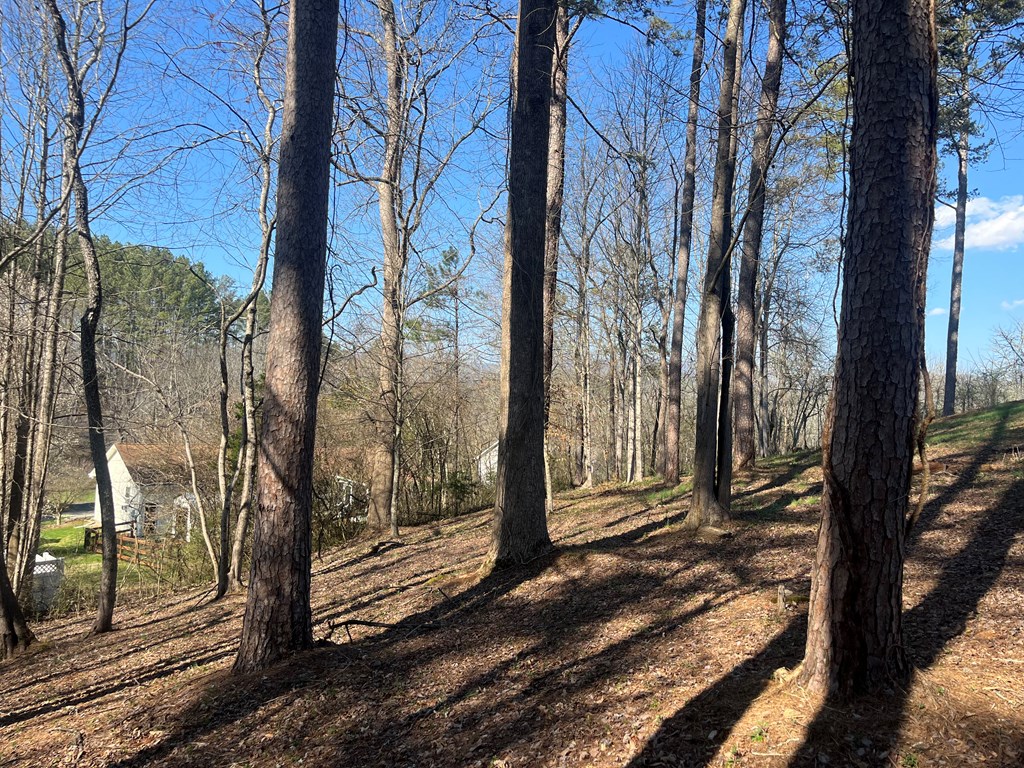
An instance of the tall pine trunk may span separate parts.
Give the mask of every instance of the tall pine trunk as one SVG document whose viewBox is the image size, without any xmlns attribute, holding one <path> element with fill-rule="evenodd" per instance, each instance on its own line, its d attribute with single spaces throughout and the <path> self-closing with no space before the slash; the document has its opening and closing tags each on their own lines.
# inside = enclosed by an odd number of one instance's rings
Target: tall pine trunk
<svg viewBox="0 0 1024 768">
<path fill-rule="evenodd" d="M 966 209 L 968 198 L 968 174 L 969 134 L 966 130 L 962 132 L 956 147 L 958 162 L 958 179 L 950 301 L 949 317 L 947 335 L 947 346 L 942 416 L 952 415 L 955 408 L 959 326 L 961 307 L 962 277 L 965 245 Z"/>
<path fill-rule="evenodd" d="M 322 310 L 326 263 L 330 160 L 338 18 L 338 0 L 292 0 L 289 13 L 288 47 L 277 197 L 277 232 L 266 375 L 266 389 L 258 468 L 258 499 L 255 511 L 253 553 L 250 583 L 235 671 L 246 672 L 264 669 L 287 654 L 312 647 L 312 626 L 310 605 L 312 474 L 322 333 Z"/>
<path fill-rule="evenodd" d="M 737 300 L 737 320 L 734 416 L 734 465 L 738 468 L 754 465 L 756 454 L 753 375 L 756 328 L 755 297 L 762 244 L 767 182 L 771 159 L 771 143 L 773 128 L 777 118 L 777 109 L 785 44 L 787 0 L 772 0 L 769 9 L 769 41 L 758 114 L 753 143 L 748 195 L 748 211 L 744 226 Z"/>
<path fill-rule="evenodd" d="M 495 567 L 522 564 L 552 548 L 546 523 L 544 440 L 544 324 L 545 226 L 553 52 L 555 41 L 557 2 L 553 0 L 520 0 L 514 60 L 508 190 L 509 208 L 506 226 L 501 357 L 501 404 L 495 513 L 488 561 Z"/>
<path fill-rule="evenodd" d="M 696 17 L 690 77 L 689 102 L 686 129 L 686 145 L 681 205 L 679 212 L 679 244 L 677 256 L 670 355 L 667 385 L 667 412 L 665 429 L 664 476 L 667 483 L 678 484 L 680 476 L 679 455 L 679 439 L 681 412 L 681 384 L 682 350 L 692 238 L 696 181 L 696 149 L 700 94 L 706 27 L 706 0 L 697 0 Z"/>
<path fill-rule="evenodd" d="M 881 692 L 905 681 L 909 673 L 901 618 L 905 538 L 924 328 L 923 304 L 936 189 L 937 88 L 933 4 L 927 0 L 892 3 L 882 0 L 855 0 L 852 4 L 853 129 L 850 150 L 850 201 L 836 370 L 823 443 L 824 491 L 808 618 L 808 632 L 802 679 L 813 689 L 836 696 Z"/>
</svg>

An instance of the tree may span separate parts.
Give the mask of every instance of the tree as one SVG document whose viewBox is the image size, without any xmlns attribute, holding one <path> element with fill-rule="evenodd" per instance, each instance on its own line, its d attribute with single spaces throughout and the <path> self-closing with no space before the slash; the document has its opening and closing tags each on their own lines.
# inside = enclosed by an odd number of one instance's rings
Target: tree
<svg viewBox="0 0 1024 768">
<path fill-rule="evenodd" d="M 856 0 L 852 4 L 852 47 L 850 64 L 854 119 L 850 155 L 849 229 L 844 256 L 842 302 L 836 370 L 823 443 L 824 491 L 809 610 L 807 643 L 801 678 L 811 689 L 838 696 L 881 691 L 905 680 L 908 674 L 901 619 L 907 510 L 918 403 L 919 364 L 924 332 L 924 290 L 934 211 L 937 95 L 933 4 L 927 0 L 892 3 L 881 0 Z"/>
<path fill-rule="evenodd" d="M 974 110 L 984 102 L 983 89 L 990 89 L 1006 76 L 1007 59 L 1020 47 L 1016 33 L 1024 15 L 1024 4 L 1018 0 L 944 0 L 937 8 L 939 36 L 940 135 L 945 149 L 957 158 L 957 184 L 955 194 L 955 225 L 942 416 L 952 415 L 956 400 L 956 381 L 967 207 L 969 164 L 984 160 L 993 143 L 977 138 L 984 135 L 984 128 L 973 119 Z"/>
<path fill-rule="evenodd" d="M 91 212 L 88 190 L 82 170 L 82 154 L 106 102 L 114 89 L 127 46 L 129 36 L 151 7 L 145 6 L 138 19 L 130 19 L 127 1 L 123 6 L 111 47 L 107 50 L 108 18 L 103 2 L 81 5 L 75 12 L 74 44 L 69 47 L 67 23 L 56 0 L 43 0 L 49 18 L 56 56 L 63 75 L 67 98 L 62 117 L 63 142 L 62 171 L 74 200 L 74 223 L 87 286 L 85 306 L 80 321 L 80 348 L 83 388 L 88 424 L 88 439 L 95 475 L 102 525 L 102 566 L 97 616 L 92 633 L 101 633 L 111 630 L 116 591 L 117 553 L 114 504 L 106 455 L 103 414 L 96 350 L 96 341 L 103 304 L 102 282 L 99 259 L 91 228 Z M 85 77 L 104 55 L 110 56 L 109 71 L 94 98 L 87 99 Z M 88 47 L 79 44 L 83 23 L 90 28 Z M 88 102 L 93 113 L 87 121 L 86 108 Z"/>
<path fill-rule="evenodd" d="M 499 105 L 488 90 L 494 79 L 488 49 L 494 21 L 480 22 L 479 10 L 462 2 L 448 5 L 416 0 L 373 0 L 373 19 L 347 18 L 345 30 L 359 54 L 348 57 L 340 86 L 343 130 L 339 131 L 342 148 L 333 161 L 345 176 L 370 187 L 376 196 L 383 260 L 377 384 L 367 409 L 377 436 L 373 442 L 368 523 L 375 530 L 398 536 L 398 501 L 400 497 L 402 432 L 408 405 L 405 401 L 405 329 L 412 307 L 428 298 L 429 292 L 416 294 L 412 282 L 417 266 L 428 267 L 427 254 L 438 252 L 431 244 L 430 225 L 436 221 L 447 191 L 442 186 L 459 161 L 460 153 Z M 471 78 L 461 63 L 471 50 L 478 58 Z"/>
<path fill-rule="evenodd" d="M 555 42 L 556 0 L 520 0 L 514 56 L 508 182 L 509 209 L 506 223 L 501 344 L 501 410 L 499 430 L 496 502 L 488 562 L 494 567 L 523 564 L 551 548 L 546 519 L 546 490 L 544 460 L 544 421 L 543 302 L 545 225 L 553 51 Z"/>
<path fill-rule="evenodd" d="M 545 230 L 544 319 L 544 415 L 545 435 L 549 426 L 551 405 L 551 382 L 554 354 L 554 322 L 558 278 L 559 244 L 561 239 L 563 202 L 565 182 L 565 144 L 567 123 L 568 61 L 570 38 L 568 9 L 564 3 L 558 3 L 555 18 L 555 46 L 552 73 L 552 94 L 550 106 L 550 126 L 548 156 Z M 552 491 L 546 441 L 545 444 L 545 465 L 547 504 L 550 510 L 552 504 Z"/>
<path fill-rule="evenodd" d="M 771 159 L 771 139 L 776 119 L 786 33 L 786 0 L 771 0 L 768 13 L 769 39 L 760 103 L 753 142 L 746 218 L 744 227 L 737 300 L 736 393 L 734 416 L 735 436 L 733 461 L 737 468 L 753 465 L 756 453 L 753 374 L 755 339 L 755 298 L 762 241 L 767 181 Z"/>
<path fill-rule="evenodd" d="M 277 230 L 267 362 L 265 402 L 257 472 L 258 484 L 251 576 L 235 672 L 249 672 L 265 668 L 285 655 L 312 646 L 312 627 L 310 603 L 313 460 L 322 332 L 323 302 L 326 265 L 330 159 L 338 22 L 337 1 L 293 0 L 289 13 L 288 47 L 277 197 Z"/>
<path fill-rule="evenodd" d="M 731 309 L 731 206 L 736 156 L 734 98 L 740 65 L 739 48 L 742 38 L 745 0 L 731 0 L 723 51 L 724 63 L 719 93 L 717 141 L 708 257 L 702 294 L 697 334 L 697 407 L 692 502 L 684 525 L 695 530 L 703 525 L 719 523 L 729 516 L 719 493 L 728 486 L 721 474 L 724 464 L 719 459 L 724 447 L 721 439 L 728 430 L 722 430 L 721 418 L 728 418 L 727 408 L 723 414 L 720 399 L 727 399 L 728 382 L 723 361 L 731 352 L 725 353 L 731 334 L 728 326 Z"/>
<path fill-rule="evenodd" d="M 700 104 L 700 88 L 703 65 L 706 24 L 706 0 L 697 0 L 695 25 L 689 85 L 689 96 L 686 129 L 686 145 L 678 229 L 678 244 L 669 367 L 667 384 L 668 394 L 665 434 L 665 482 L 676 485 L 680 478 L 679 455 L 679 440 L 681 408 L 682 350 L 693 226 L 696 180 L 697 127 Z"/>
</svg>

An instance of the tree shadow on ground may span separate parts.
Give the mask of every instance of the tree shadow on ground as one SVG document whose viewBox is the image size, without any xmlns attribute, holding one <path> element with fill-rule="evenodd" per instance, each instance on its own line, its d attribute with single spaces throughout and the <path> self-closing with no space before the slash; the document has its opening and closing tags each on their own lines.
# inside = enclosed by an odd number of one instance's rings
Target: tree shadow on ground
<svg viewBox="0 0 1024 768">
<path fill-rule="evenodd" d="M 950 642 L 964 633 L 967 623 L 1002 572 L 1015 537 L 1024 530 L 1024 481 L 1016 481 L 979 523 L 969 543 L 943 565 L 936 585 L 920 602 L 904 615 L 904 627 L 911 661 L 917 669 L 926 670 L 933 665 Z M 865 740 L 870 741 L 878 756 L 890 754 L 895 748 L 907 716 L 907 707 L 911 686 L 895 686 L 891 695 L 868 701 L 861 701 L 848 705 L 827 702 L 809 728 L 805 742 L 790 764 L 792 768 L 819 765 L 823 754 L 832 760 L 853 759 Z M 850 731 L 851 713 L 864 723 L 871 722 L 871 733 L 853 735 Z M 1017 734 L 1017 753 L 1024 754 L 1024 734 Z"/>
<path fill-rule="evenodd" d="M 800 615 L 791 619 L 782 631 L 757 654 L 739 665 L 688 702 L 684 708 L 668 719 L 629 764 L 628 768 L 648 768 L 653 766 L 670 765 L 680 768 L 694 768 L 707 765 L 729 734 L 733 726 L 743 715 L 751 704 L 770 684 L 774 670 L 794 665 L 802 655 L 807 617 Z"/>
<path fill-rule="evenodd" d="M 600 701 L 587 705 L 613 680 L 627 681 L 652 661 L 645 648 L 671 632 L 694 633 L 693 624 L 708 612 L 757 590 L 710 583 L 708 574 L 691 568 L 697 560 L 737 560 L 744 547 L 728 541 L 718 548 L 696 549 L 688 556 L 693 562 L 670 563 L 668 556 L 645 562 L 646 566 L 603 572 L 608 541 L 597 541 L 595 546 L 570 546 L 517 570 L 491 573 L 461 593 L 406 618 L 379 633 L 342 646 L 328 646 L 297 657 L 262 675 L 229 679 L 222 673 L 214 675 L 191 706 L 174 714 L 172 731 L 164 738 L 116 764 L 121 767 L 176 763 L 188 742 L 229 740 L 258 711 L 261 724 L 267 707 L 284 706 L 303 712 L 311 710 L 307 702 L 328 699 L 333 712 L 374 707 L 374 717 L 355 724 L 340 724 L 334 714 L 315 726 L 305 722 L 300 739 L 307 763 L 377 765 L 408 764 L 461 765 L 528 748 L 536 731 L 550 727 L 551 716 L 569 701 L 583 708 L 585 718 L 602 711 Z M 440 676 L 454 675 L 437 683 L 438 694 L 425 701 L 404 701 L 407 682 L 421 675 Z M 616 622 L 646 601 L 643 621 L 629 620 L 629 631 L 623 632 Z M 534 671 L 535 659 L 561 660 Z M 152 729 L 153 723 L 140 721 L 137 730 Z M 529 595 L 515 592 L 522 585 L 529 587 Z"/>
<path fill-rule="evenodd" d="M 917 606 L 905 614 L 904 621 L 913 663 L 924 669 L 932 665 L 949 642 L 963 633 L 969 618 L 1000 575 L 1016 535 L 1024 529 L 1023 482 L 1015 482 L 979 523 L 970 541 L 958 554 L 944 564 L 937 585 Z M 802 659 L 806 634 L 806 616 L 792 620 L 784 630 L 755 656 L 741 664 L 690 701 L 658 730 L 628 767 L 671 765 L 687 768 L 707 766 L 733 728 L 756 699 L 768 688 L 774 669 L 794 666 Z M 891 753 L 905 718 L 908 691 L 898 690 L 886 699 L 869 702 L 873 712 L 869 734 L 857 733 L 858 708 L 827 702 L 808 729 L 807 737 L 790 764 L 792 768 L 821 765 L 876 765 L 856 753 L 869 738 L 874 760 Z M 943 508 L 977 480 L 983 464 L 997 455 L 1004 439 L 1009 411 L 1002 411 L 985 446 L 977 451 L 958 480 L 927 505 L 918 529 L 933 523 Z M 1024 754 L 1024 736 L 1020 737 L 1020 752 Z"/>
</svg>

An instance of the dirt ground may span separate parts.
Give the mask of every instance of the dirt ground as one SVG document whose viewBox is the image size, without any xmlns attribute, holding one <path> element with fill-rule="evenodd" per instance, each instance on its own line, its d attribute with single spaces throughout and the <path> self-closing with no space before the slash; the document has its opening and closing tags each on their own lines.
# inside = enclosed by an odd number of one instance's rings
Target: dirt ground
<svg viewBox="0 0 1024 768">
<path fill-rule="evenodd" d="M 943 463 L 909 552 L 905 596 L 906 648 L 917 669 L 910 688 L 841 708 L 816 701 L 775 671 L 797 666 L 803 651 L 807 589 L 821 482 L 816 455 L 791 456 L 738 476 L 732 536 L 692 538 L 679 529 L 689 500 L 685 493 L 649 484 L 560 495 L 550 525 L 559 552 L 520 573 L 477 574 L 488 539 L 488 513 L 405 531 L 402 545 L 374 548 L 366 541 L 328 554 L 313 567 L 314 621 L 320 646 L 261 676 L 233 677 L 229 672 L 240 628 L 242 597 L 211 604 L 202 589 L 119 611 L 115 633 L 86 639 L 90 615 L 35 625 L 40 641 L 29 654 L 0 666 L 0 768 L 11 766 L 580 766 L 1022 766 L 1024 757 L 1024 408 L 1016 405 L 934 426 L 932 458 Z M 783 609 L 777 605 L 780 584 L 795 594 Z"/>
</svg>

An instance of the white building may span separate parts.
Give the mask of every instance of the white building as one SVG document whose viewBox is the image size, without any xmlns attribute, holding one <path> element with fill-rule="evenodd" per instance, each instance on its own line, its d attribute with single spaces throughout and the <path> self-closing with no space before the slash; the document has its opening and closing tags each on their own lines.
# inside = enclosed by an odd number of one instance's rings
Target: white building
<svg viewBox="0 0 1024 768">
<path fill-rule="evenodd" d="M 492 482 L 496 476 L 498 461 L 498 441 L 495 441 L 476 456 L 477 474 L 477 478 L 479 482 L 486 483 Z"/>
<path fill-rule="evenodd" d="M 178 533 L 188 539 L 191 528 L 194 497 L 191 492 L 188 468 L 180 447 L 171 445 L 115 444 L 108 449 L 106 456 L 112 487 L 116 528 L 119 533 L 126 533 L 140 538 Z M 94 502 L 94 514 L 92 527 L 99 527 L 101 519 L 98 492 Z M 88 475 L 95 480 L 95 469 Z"/>
</svg>

